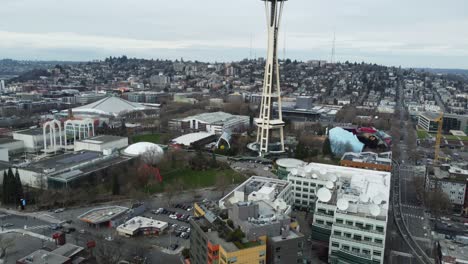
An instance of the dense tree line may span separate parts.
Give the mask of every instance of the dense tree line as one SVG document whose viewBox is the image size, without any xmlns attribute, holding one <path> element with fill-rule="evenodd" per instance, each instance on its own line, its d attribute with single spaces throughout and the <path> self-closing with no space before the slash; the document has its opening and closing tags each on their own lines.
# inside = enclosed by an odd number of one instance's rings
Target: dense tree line
<svg viewBox="0 0 468 264">
<path fill-rule="evenodd" d="M 9 167 L 8 171 L 4 171 L 3 179 L 2 192 L 2 201 L 4 205 L 19 205 L 20 199 L 22 199 L 24 194 L 23 193 L 23 189 L 19 173 L 18 174 L 18 169 L 16 169 L 16 173 L 13 173 L 13 170 Z"/>
</svg>

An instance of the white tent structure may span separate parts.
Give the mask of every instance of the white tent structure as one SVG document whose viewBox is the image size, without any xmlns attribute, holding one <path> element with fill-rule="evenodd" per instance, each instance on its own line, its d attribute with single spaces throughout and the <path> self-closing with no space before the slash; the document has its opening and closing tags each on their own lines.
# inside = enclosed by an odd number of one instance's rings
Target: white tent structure
<svg viewBox="0 0 468 264">
<path fill-rule="evenodd" d="M 110 96 L 90 104 L 78 107 L 72 109 L 74 115 L 83 115 L 94 116 L 99 115 L 115 117 L 125 113 L 144 110 L 149 109 L 149 108 L 138 103 L 128 101 L 121 98 L 113 96 Z"/>
</svg>

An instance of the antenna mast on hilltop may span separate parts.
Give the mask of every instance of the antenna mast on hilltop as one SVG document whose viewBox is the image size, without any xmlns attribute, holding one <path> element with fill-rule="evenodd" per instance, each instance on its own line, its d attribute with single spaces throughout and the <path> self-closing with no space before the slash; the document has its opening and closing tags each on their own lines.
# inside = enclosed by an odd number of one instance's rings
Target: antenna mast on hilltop
<svg viewBox="0 0 468 264">
<path fill-rule="evenodd" d="M 330 63 L 333 63 L 331 64 L 335 63 L 335 52 L 336 36 L 336 31 L 334 31 L 333 38 L 332 49 Z"/>
<path fill-rule="evenodd" d="M 252 42 L 253 44 L 252 33 L 250 36 L 250 49 L 249 56 L 249 60 L 252 60 L 252 44 L 253 46 Z"/>
</svg>

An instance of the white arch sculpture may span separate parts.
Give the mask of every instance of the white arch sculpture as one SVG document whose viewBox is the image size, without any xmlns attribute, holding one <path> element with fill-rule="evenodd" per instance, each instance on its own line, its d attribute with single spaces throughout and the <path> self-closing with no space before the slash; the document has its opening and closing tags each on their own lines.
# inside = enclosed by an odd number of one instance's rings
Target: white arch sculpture
<svg viewBox="0 0 468 264">
<path fill-rule="evenodd" d="M 49 134 L 51 150 L 56 151 L 57 149 L 57 135 L 56 137 L 57 128 L 58 126 L 59 138 L 59 149 L 62 145 L 62 130 L 60 121 L 54 119 L 45 123 L 44 122 L 43 128 L 44 148 L 44 152 L 48 152 L 47 143 L 47 128 L 49 128 Z"/>
<path fill-rule="evenodd" d="M 94 136 L 95 136 L 94 123 L 95 122 L 91 119 L 87 118 L 88 119 L 78 120 L 67 120 L 64 125 L 65 135 L 65 141 L 64 145 L 67 146 L 67 130 L 70 125 L 73 132 L 73 144 L 71 145 L 74 145 L 77 138 L 77 132 L 78 134 L 78 138 L 79 140 L 88 138 Z"/>
</svg>

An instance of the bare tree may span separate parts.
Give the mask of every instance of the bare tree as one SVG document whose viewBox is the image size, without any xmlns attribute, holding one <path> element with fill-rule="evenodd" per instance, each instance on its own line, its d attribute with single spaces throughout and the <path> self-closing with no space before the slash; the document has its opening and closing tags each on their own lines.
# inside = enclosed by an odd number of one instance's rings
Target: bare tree
<svg viewBox="0 0 468 264">
<path fill-rule="evenodd" d="M 171 202 L 174 197 L 178 192 L 178 191 L 174 183 L 169 183 L 165 185 L 164 190 L 165 196 L 168 206 L 172 205 L 171 204 Z"/>
<path fill-rule="evenodd" d="M 216 185 L 216 188 L 222 192 L 222 196 L 224 196 L 225 192 L 229 186 L 230 183 L 228 178 L 227 178 L 223 176 L 218 176 L 220 177 L 217 177 L 215 185 Z"/>
<path fill-rule="evenodd" d="M 435 190 L 435 191 L 426 192 L 425 195 L 425 202 L 426 206 L 428 206 L 433 214 L 437 216 L 442 214 L 445 213 L 450 213 L 452 209 L 452 204 L 447 194 L 439 190 Z"/>
<path fill-rule="evenodd" d="M 414 188 L 416 192 L 418 199 L 423 200 L 426 192 L 425 185 L 425 178 L 420 176 L 421 177 L 414 177 L 412 180 L 412 185 Z"/>
<path fill-rule="evenodd" d="M 97 260 L 99 264 L 114 264 L 119 262 L 122 260 L 124 256 L 121 247 L 123 243 L 119 239 L 112 241 L 107 241 L 103 239 L 99 239 L 96 244 L 95 253 Z"/>
<path fill-rule="evenodd" d="M 163 156 L 163 154 L 158 147 L 151 147 L 147 149 L 141 157 L 142 161 L 147 164 L 151 166 L 155 166 L 159 164 Z"/>
</svg>

